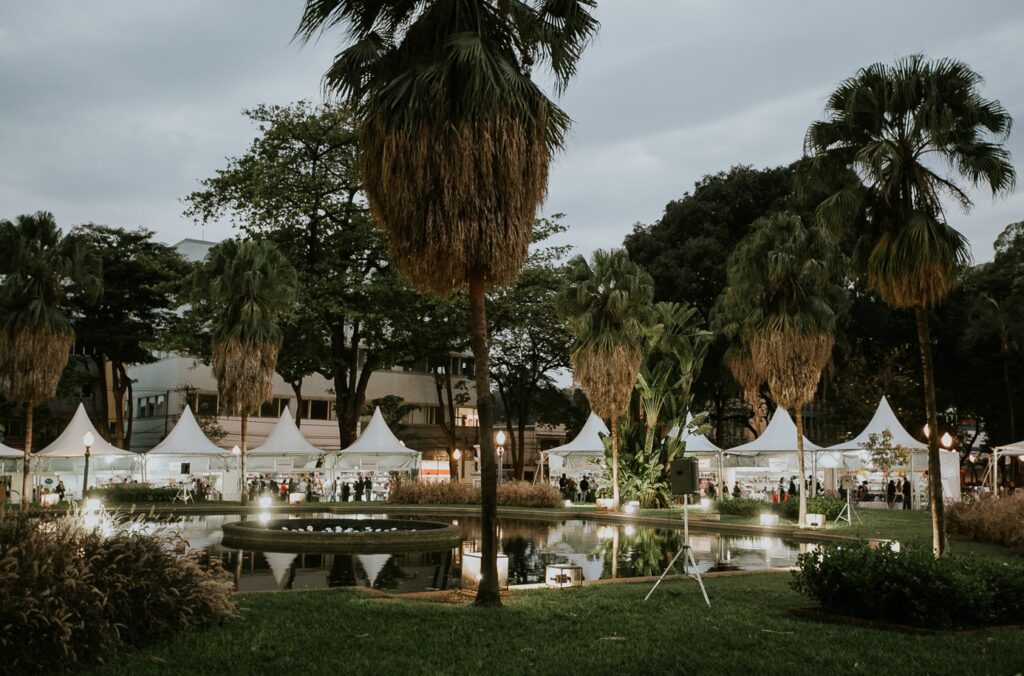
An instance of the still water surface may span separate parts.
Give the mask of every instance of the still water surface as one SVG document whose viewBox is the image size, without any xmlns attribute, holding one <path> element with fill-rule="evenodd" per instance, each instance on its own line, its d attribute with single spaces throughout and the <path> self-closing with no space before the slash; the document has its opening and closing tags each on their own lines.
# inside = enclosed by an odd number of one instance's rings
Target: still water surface
<svg viewBox="0 0 1024 676">
<path fill-rule="evenodd" d="M 323 518 L 413 518 L 454 523 L 462 527 L 465 538 L 462 549 L 391 554 L 305 554 L 227 549 L 221 545 L 223 524 L 241 520 L 240 515 L 212 515 L 177 517 L 163 523 L 186 538 L 192 547 L 203 549 L 222 560 L 226 569 L 237 572 L 239 590 L 316 589 L 344 586 L 363 586 L 403 593 L 460 587 L 462 550 L 477 551 L 480 532 L 478 519 L 425 516 L 371 514 L 361 515 L 324 513 L 294 515 L 294 519 Z M 543 582 L 546 564 L 571 563 L 581 566 L 585 580 L 660 574 L 682 544 L 682 531 L 572 519 L 556 521 L 498 519 L 500 551 L 509 557 L 509 583 L 513 585 Z M 699 570 L 747 570 L 793 566 L 801 550 L 799 543 L 775 537 L 739 536 L 691 531 L 691 545 Z"/>
</svg>

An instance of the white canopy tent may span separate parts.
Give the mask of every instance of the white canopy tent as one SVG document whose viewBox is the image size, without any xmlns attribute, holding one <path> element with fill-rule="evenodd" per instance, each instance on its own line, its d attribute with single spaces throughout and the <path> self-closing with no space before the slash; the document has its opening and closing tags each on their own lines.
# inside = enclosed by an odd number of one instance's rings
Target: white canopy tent
<svg viewBox="0 0 1024 676">
<path fill-rule="evenodd" d="M 797 449 L 797 430 L 795 424 L 785 408 L 780 406 L 776 410 L 765 430 L 757 439 L 747 443 L 727 449 L 726 452 L 731 455 L 755 455 L 763 453 L 795 453 Z M 809 441 L 805 436 L 803 440 L 804 452 L 824 450 L 821 447 Z"/>
<path fill-rule="evenodd" d="M 1024 462 L 1024 441 L 993 448 L 991 463 L 991 471 L 993 490 L 993 494 L 998 496 L 998 490 L 995 489 L 998 485 L 998 466 L 1001 457 L 1014 457 L 1019 458 Z"/>
<path fill-rule="evenodd" d="M 82 458 L 86 455 L 83 440 L 86 433 L 91 433 L 93 437 L 93 444 L 90 448 L 90 455 L 94 457 L 102 456 L 117 457 L 131 456 L 136 455 L 115 447 L 103 438 L 92 424 L 86 412 L 83 404 L 79 404 L 77 410 L 66 428 L 57 439 L 39 452 L 37 456 L 41 458 Z"/>
<path fill-rule="evenodd" d="M 391 431 L 377 406 L 370 421 L 357 440 L 351 445 L 337 454 L 336 461 L 336 469 L 353 471 L 357 470 L 398 471 L 412 471 L 420 468 L 421 454 L 404 446 Z"/>
<path fill-rule="evenodd" d="M 0 459 L 23 459 L 24 455 L 23 451 L 9 447 L 1 443 L 0 444 Z"/>
<path fill-rule="evenodd" d="M 191 411 L 190 407 L 186 405 L 179 419 L 172 430 L 161 442 L 144 454 L 148 456 L 160 455 L 175 456 L 222 456 L 228 452 L 212 443 L 203 432 Z"/>
<path fill-rule="evenodd" d="M 284 456 L 288 455 L 317 456 L 321 455 L 325 452 L 314 446 L 307 441 L 295 423 L 289 409 L 285 406 L 277 423 L 262 445 L 249 451 L 249 456 Z"/>
<path fill-rule="evenodd" d="M 690 433 L 689 428 L 693 416 L 687 412 L 685 427 L 683 435 L 680 440 L 685 443 L 685 451 L 687 454 L 692 453 L 719 453 L 722 449 L 709 440 L 705 435 Z M 673 438 L 679 434 L 679 426 L 674 426 L 669 432 L 667 438 Z"/>
<path fill-rule="evenodd" d="M 916 440 L 900 423 L 885 396 L 883 396 L 872 418 L 862 432 L 850 440 L 829 447 L 829 450 L 855 452 L 863 451 L 866 445 L 870 443 L 869 438 L 871 434 L 880 435 L 887 430 L 892 436 L 892 443 L 913 450 L 927 450 L 927 445 Z"/>
<path fill-rule="evenodd" d="M 889 431 L 892 445 L 902 446 L 910 450 L 910 456 L 908 464 L 892 468 L 912 474 L 928 471 L 927 445 L 914 438 L 899 421 L 884 395 L 873 416 L 862 432 L 850 440 L 831 446 L 827 450 L 842 452 L 844 460 L 843 467 L 850 469 L 862 469 L 872 466 L 870 454 L 865 448 L 871 443 L 869 438 L 872 434 L 881 436 L 883 432 Z M 960 465 L 959 456 L 956 452 L 940 449 L 940 463 L 944 497 L 953 500 L 960 500 Z"/>
<path fill-rule="evenodd" d="M 597 465 L 604 461 L 605 451 L 603 436 L 608 436 L 610 433 L 602 418 L 591 412 L 583 427 L 573 440 L 563 445 L 544 451 L 543 455 L 550 460 L 557 457 L 561 462 L 561 469 L 596 469 Z M 552 464 L 552 471 L 559 468 Z"/>
<path fill-rule="evenodd" d="M 189 463 L 188 474 L 210 471 L 215 459 L 220 467 L 226 470 L 227 452 L 211 442 L 199 426 L 189 406 L 185 406 L 179 419 L 168 435 L 158 444 L 143 454 L 147 475 L 152 468 L 158 475 L 165 470 L 171 476 L 179 473 L 174 467 L 184 462 Z M 157 457 L 162 465 L 158 467 L 149 465 Z"/>
</svg>

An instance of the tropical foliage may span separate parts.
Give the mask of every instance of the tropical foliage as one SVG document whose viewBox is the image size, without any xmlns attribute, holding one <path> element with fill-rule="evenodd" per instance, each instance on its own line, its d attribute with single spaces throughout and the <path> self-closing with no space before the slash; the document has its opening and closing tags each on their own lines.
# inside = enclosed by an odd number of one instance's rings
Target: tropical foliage
<svg viewBox="0 0 1024 676">
<path fill-rule="evenodd" d="M 278 321 L 290 308 L 295 296 L 296 280 L 294 268 L 272 244 L 256 240 L 227 240 L 212 249 L 201 267 L 195 272 L 193 284 L 196 300 L 210 305 L 213 311 L 212 340 L 212 370 L 217 381 L 222 412 L 241 416 L 241 474 L 245 477 L 247 450 L 247 417 L 273 396 L 273 380 L 282 333 Z M 246 503 L 247 493 L 243 490 L 242 501 Z"/>
<path fill-rule="evenodd" d="M 961 62 L 950 59 L 930 60 L 915 54 L 891 65 L 878 63 L 864 68 L 839 85 L 826 102 L 826 118 L 812 124 L 806 133 L 807 185 L 841 170 L 853 170 L 857 176 L 819 205 L 816 216 L 823 226 L 853 239 L 853 271 L 891 307 L 913 309 L 921 353 L 927 420 L 932 433 L 928 440 L 934 552 L 939 557 L 946 551 L 938 438 L 939 425 L 927 311 L 947 296 L 970 257 L 966 239 L 946 221 L 943 199 L 950 199 L 966 211 L 973 203 L 961 183 L 989 187 L 994 195 L 1012 190 L 1016 173 L 1003 144 L 1011 127 L 1011 117 L 999 102 L 981 97 L 982 77 Z"/>
<path fill-rule="evenodd" d="M 590 263 L 581 255 L 569 260 L 569 282 L 557 301 L 559 309 L 575 339 L 570 356 L 575 383 L 585 392 L 594 412 L 610 422 L 611 446 L 612 495 L 616 509 L 619 503 L 618 464 L 618 418 L 627 409 L 645 352 L 646 343 L 652 331 L 652 307 L 653 284 L 649 275 L 632 262 L 624 250 L 609 251 L 596 250 Z"/>
<path fill-rule="evenodd" d="M 54 396 L 75 338 L 74 330 L 69 319 L 69 296 L 75 292 L 94 302 L 102 292 L 99 263 L 94 254 L 76 238 L 62 235 L 51 212 L 39 212 L 0 222 L 0 290 L 0 392 L 7 400 L 25 406 L 24 463 L 22 489 L 22 507 L 28 507 L 34 406 Z"/>
</svg>

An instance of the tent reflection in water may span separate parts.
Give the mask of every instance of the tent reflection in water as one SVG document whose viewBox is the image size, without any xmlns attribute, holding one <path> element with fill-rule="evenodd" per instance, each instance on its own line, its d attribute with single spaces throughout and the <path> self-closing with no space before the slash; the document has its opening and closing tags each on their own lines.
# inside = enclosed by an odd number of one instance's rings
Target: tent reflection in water
<svg viewBox="0 0 1024 676">
<path fill-rule="evenodd" d="M 370 471 L 389 472 L 396 471 L 413 472 L 419 469 L 421 462 L 421 454 L 404 446 L 392 432 L 384 419 L 379 407 L 376 407 L 370 421 L 358 439 L 351 445 L 337 454 L 335 468 L 344 471 Z"/>
</svg>

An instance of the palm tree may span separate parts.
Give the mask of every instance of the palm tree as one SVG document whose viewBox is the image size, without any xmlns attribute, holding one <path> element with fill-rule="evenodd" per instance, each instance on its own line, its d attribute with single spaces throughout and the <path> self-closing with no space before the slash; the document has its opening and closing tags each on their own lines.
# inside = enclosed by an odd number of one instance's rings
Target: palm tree
<svg viewBox="0 0 1024 676">
<path fill-rule="evenodd" d="M 248 416 L 272 398 L 275 369 L 282 336 L 279 318 L 290 309 L 297 289 L 297 278 L 293 266 L 272 243 L 258 240 L 228 240 L 212 248 L 193 278 L 193 291 L 198 302 L 208 302 L 214 307 L 215 316 L 212 334 L 212 371 L 218 383 L 221 410 L 230 415 L 241 415 L 240 471 L 242 478 L 242 504 L 246 503 L 248 497 L 245 485 Z"/>
<path fill-rule="evenodd" d="M 914 310 L 920 347 L 928 429 L 930 495 L 934 553 L 941 557 L 946 550 L 933 364 L 929 336 L 928 311 L 947 296 L 970 257 L 966 239 L 946 222 L 942 199 L 949 198 L 967 212 L 973 203 L 958 182 L 988 186 L 994 195 L 1010 191 L 1015 183 L 1015 172 L 1004 144 L 1013 121 L 1000 103 L 980 96 L 981 76 L 959 61 L 948 59 L 932 61 L 918 54 L 898 60 L 894 65 L 873 64 L 841 83 L 828 99 L 825 118 L 809 126 L 804 148 L 811 157 L 805 176 L 830 175 L 838 168 L 856 171 L 857 178 L 824 200 L 817 209 L 818 221 L 832 230 L 848 234 L 855 242 L 853 269 L 889 306 Z"/>
<path fill-rule="evenodd" d="M 613 502 L 617 510 L 619 503 L 618 467 L 619 418 L 628 406 L 645 352 L 645 345 L 651 333 L 653 281 L 649 274 L 630 260 L 625 250 L 595 250 L 591 264 L 580 254 L 568 262 L 569 280 L 565 289 L 558 298 L 558 307 L 575 339 L 571 354 L 571 362 L 574 379 L 587 396 L 593 411 L 610 422 L 611 435 Z"/>
<path fill-rule="evenodd" d="M 750 352 L 750 339 L 745 319 L 752 309 L 751 304 L 752 299 L 731 297 L 722 294 L 717 300 L 712 310 L 712 324 L 717 333 L 721 335 L 726 342 L 723 358 L 723 362 L 743 392 L 743 398 L 751 408 L 754 432 L 759 435 L 765 430 L 765 423 L 760 404 L 760 388 L 766 379 L 763 369 Z"/>
<path fill-rule="evenodd" d="M 476 599 L 477 605 L 498 605 L 496 506 L 497 472 L 493 442 L 485 290 L 512 282 L 526 260 L 535 215 L 546 194 L 549 165 L 554 154 L 563 147 L 570 120 L 531 79 L 533 67 L 542 62 L 552 71 L 556 91 L 563 92 L 598 24 L 590 12 L 596 0 L 436 0 L 412 3 L 402 0 L 308 0 L 296 36 L 306 42 L 327 29 L 344 27 L 349 41 L 324 76 L 325 88 L 348 100 L 358 117 L 359 160 L 368 201 L 376 221 L 388 232 L 391 255 L 400 272 L 416 288 L 445 296 L 468 287 L 480 433 L 482 513 L 482 577 Z"/>
<path fill-rule="evenodd" d="M 1019 351 L 1019 337 L 1022 333 L 1022 323 L 1019 311 L 1020 299 L 1016 293 L 1001 301 L 985 293 L 980 293 L 980 302 L 971 312 L 971 320 L 966 328 L 964 338 L 967 346 L 973 346 L 995 337 L 999 342 L 1005 392 L 1007 400 L 1009 425 L 1011 439 L 1017 439 L 1014 406 L 1010 373 L 1010 366 L 1013 354 Z"/>
<path fill-rule="evenodd" d="M 75 238 L 63 235 L 50 212 L 39 212 L 29 215 L 20 215 L 14 221 L 0 220 L 0 287 L 0 393 L 11 402 L 25 405 L 25 421 L 22 508 L 29 506 L 34 406 L 54 396 L 75 338 L 74 330 L 65 311 L 68 293 L 76 292 L 94 300 L 102 293 L 99 259 Z"/>
<path fill-rule="evenodd" d="M 805 227 L 798 215 L 784 212 L 754 221 L 752 232 L 737 246 L 729 262 L 725 304 L 734 307 L 746 305 L 751 310 L 742 320 L 753 360 L 765 374 L 773 396 L 780 406 L 795 409 L 798 463 L 801 482 L 806 477 L 804 457 L 802 407 L 813 398 L 823 369 L 831 356 L 838 316 L 845 304 L 845 293 L 842 282 L 846 272 L 846 263 L 835 241 L 821 229 Z M 806 490 L 800 490 L 799 526 L 806 526 Z"/>
</svg>

